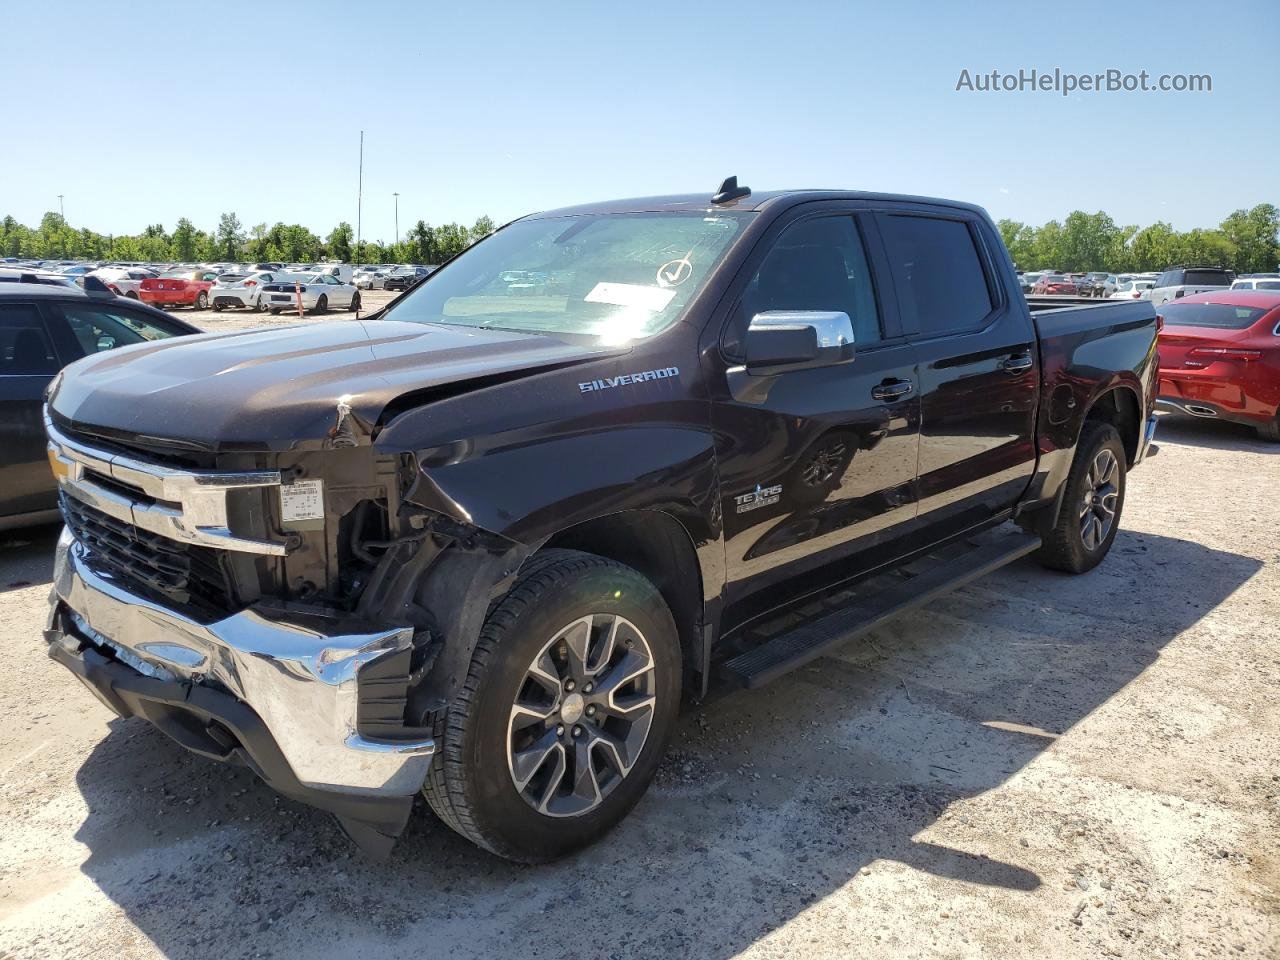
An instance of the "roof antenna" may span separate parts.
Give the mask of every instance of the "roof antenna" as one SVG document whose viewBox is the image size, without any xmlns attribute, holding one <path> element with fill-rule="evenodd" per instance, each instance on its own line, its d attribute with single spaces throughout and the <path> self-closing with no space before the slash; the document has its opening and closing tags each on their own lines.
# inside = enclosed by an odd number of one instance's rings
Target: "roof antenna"
<svg viewBox="0 0 1280 960">
<path fill-rule="evenodd" d="M 739 187 L 736 176 L 730 176 L 723 181 L 718 191 L 712 198 L 711 203 L 716 204 L 728 203 L 749 196 L 751 192 L 750 188 L 745 186 Z"/>
</svg>

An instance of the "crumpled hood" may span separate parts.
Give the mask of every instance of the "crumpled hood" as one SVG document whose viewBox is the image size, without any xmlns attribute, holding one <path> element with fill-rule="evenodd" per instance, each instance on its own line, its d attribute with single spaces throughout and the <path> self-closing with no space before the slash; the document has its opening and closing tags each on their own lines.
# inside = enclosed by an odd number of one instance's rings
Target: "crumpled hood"
<svg viewBox="0 0 1280 960">
<path fill-rule="evenodd" d="M 360 442 L 360 433 L 377 422 L 387 404 L 403 394 L 513 376 L 624 353 L 626 349 L 575 345 L 541 334 L 375 320 L 336 322 L 239 333 L 204 335 L 118 349 L 85 358 L 66 368 L 51 403 L 54 413 L 75 427 L 181 441 L 206 449 L 286 449 L 338 438 L 339 446 Z"/>
</svg>

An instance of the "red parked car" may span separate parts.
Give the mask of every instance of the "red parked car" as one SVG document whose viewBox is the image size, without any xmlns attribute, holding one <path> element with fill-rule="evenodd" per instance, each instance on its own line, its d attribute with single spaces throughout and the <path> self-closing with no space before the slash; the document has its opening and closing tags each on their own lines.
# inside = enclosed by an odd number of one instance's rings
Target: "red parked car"
<svg viewBox="0 0 1280 960">
<path fill-rule="evenodd" d="M 1223 290 L 1187 296 L 1159 307 L 1165 326 L 1159 337 L 1160 370 L 1159 395 L 1162 403 L 1198 417 L 1223 419 L 1254 426 L 1264 439 L 1280 441 L 1280 292 Z"/>
<path fill-rule="evenodd" d="M 190 306 L 200 310 L 207 309 L 209 304 L 209 291 L 217 274 L 212 271 L 193 269 L 171 270 L 157 277 L 142 280 L 138 289 L 138 296 L 145 303 L 159 307 L 174 306 Z"/>
<path fill-rule="evenodd" d="M 1075 296 L 1077 292 L 1077 281 L 1066 275 L 1049 273 L 1041 277 L 1033 287 L 1031 293 L 1035 295 L 1068 295 Z"/>
</svg>

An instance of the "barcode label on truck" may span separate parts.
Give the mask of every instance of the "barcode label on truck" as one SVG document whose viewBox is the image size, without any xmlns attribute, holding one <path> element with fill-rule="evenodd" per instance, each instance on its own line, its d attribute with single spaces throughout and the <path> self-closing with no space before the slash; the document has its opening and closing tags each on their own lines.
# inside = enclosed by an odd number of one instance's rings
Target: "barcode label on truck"
<svg viewBox="0 0 1280 960">
<path fill-rule="evenodd" d="M 323 489 L 321 480 L 317 479 L 284 484 L 280 488 L 281 510 L 282 518 L 285 522 L 322 519 L 324 515 Z"/>
</svg>

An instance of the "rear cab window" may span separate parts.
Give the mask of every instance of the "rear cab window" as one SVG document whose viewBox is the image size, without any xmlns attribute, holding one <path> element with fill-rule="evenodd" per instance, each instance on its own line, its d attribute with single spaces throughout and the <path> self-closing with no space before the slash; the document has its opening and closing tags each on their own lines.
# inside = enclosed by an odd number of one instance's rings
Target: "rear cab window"
<svg viewBox="0 0 1280 960">
<path fill-rule="evenodd" d="M 983 326 L 997 305 L 998 297 L 984 256 L 980 250 L 974 224 L 970 220 L 922 214 L 892 213 L 881 217 L 880 224 L 895 281 L 904 327 L 920 336 L 935 337 L 975 330 Z"/>
</svg>

